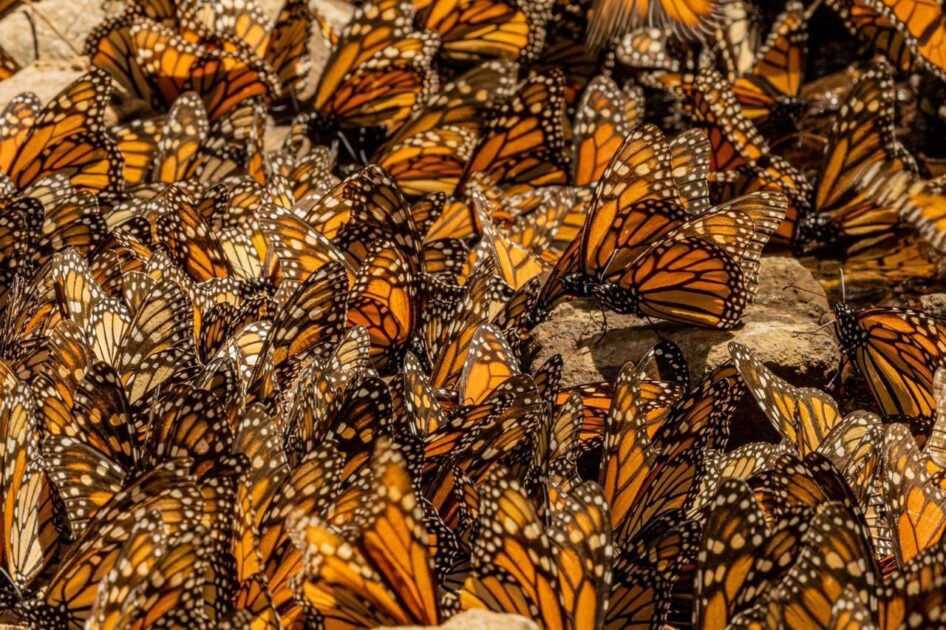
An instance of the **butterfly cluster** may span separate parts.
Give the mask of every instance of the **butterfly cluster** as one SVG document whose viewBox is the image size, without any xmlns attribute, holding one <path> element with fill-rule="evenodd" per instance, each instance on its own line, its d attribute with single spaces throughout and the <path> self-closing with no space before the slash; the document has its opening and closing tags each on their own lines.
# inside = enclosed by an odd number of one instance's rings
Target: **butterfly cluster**
<svg viewBox="0 0 946 630">
<path fill-rule="evenodd" d="M 764 250 L 840 260 L 850 279 L 931 280 L 946 239 L 944 163 L 900 129 L 897 89 L 912 89 L 927 106 L 946 76 L 946 18 L 934 0 L 787 0 L 768 20 L 761 6 L 738 0 L 363 0 L 340 31 L 305 0 L 289 0 L 272 16 L 251 0 L 129 0 L 86 39 L 90 69 L 46 105 L 26 93 L 8 102 L 0 121 L 0 619 L 39 628 L 339 628 L 437 624 L 473 608 L 519 614 L 550 630 L 643 627 L 946 628 L 946 321 L 910 307 L 837 305 L 833 324 L 845 375 L 858 374 L 870 399 L 860 409 L 819 389 L 793 386 L 735 341 L 728 360 L 706 374 L 691 374 L 681 349 L 663 340 L 610 380 L 574 385 L 563 380 L 568 356 L 535 365 L 533 329 L 566 300 L 588 299 L 608 310 L 686 326 L 736 329 L 754 299 Z M 809 32 L 827 17 L 857 59 L 839 74 L 822 69 L 806 54 Z M 779 439 L 740 445 L 749 425 L 736 407 L 748 393 Z M 330 53 L 317 80 L 311 71 L 313 41 L 322 38 Z M 910 123 L 936 129 L 936 108 L 921 107 Z"/>
</svg>

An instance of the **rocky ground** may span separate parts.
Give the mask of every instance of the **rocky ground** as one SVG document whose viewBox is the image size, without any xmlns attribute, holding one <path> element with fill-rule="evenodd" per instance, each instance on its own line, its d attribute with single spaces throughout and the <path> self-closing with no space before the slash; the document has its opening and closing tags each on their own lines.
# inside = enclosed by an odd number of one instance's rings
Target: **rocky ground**
<svg viewBox="0 0 946 630">
<path fill-rule="evenodd" d="M 729 359 L 728 343 L 733 340 L 746 346 L 775 373 L 795 385 L 826 388 L 838 366 L 838 348 L 830 327 L 820 328 L 829 318 L 830 307 L 823 288 L 796 259 L 788 257 L 768 257 L 763 260 L 755 302 L 747 309 L 742 325 L 733 330 L 727 331 L 681 326 L 666 322 L 650 322 L 640 318 L 607 313 L 607 318 L 592 300 L 577 300 L 560 305 L 548 320 L 533 330 L 538 352 L 533 363 L 538 366 L 551 355 L 560 354 L 565 358 L 563 386 L 614 379 L 625 362 L 638 359 L 661 338 L 669 338 L 681 348 L 695 377 Z M 746 396 L 734 418 L 734 427 L 743 429 L 732 436 L 733 446 L 760 439 L 777 438 L 752 398 Z"/>
</svg>

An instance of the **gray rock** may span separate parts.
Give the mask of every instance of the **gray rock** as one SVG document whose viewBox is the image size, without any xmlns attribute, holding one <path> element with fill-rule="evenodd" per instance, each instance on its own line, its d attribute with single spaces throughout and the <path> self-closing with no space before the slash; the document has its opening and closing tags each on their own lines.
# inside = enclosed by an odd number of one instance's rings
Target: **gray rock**
<svg viewBox="0 0 946 630">
<path fill-rule="evenodd" d="M 88 60 L 83 57 L 73 57 L 64 60 L 34 63 L 24 68 L 5 81 L 0 82 L 0 109 L 6 106 L 8 102 L 21 93 L 30 92 L 34 93 L 42 103 L 47 103 L 63 89 L 89 70 Z"/>
<path fill-rule="evenodd" d="M 0 41 L 5 49 L 20 65 L 25 67 L 37 61 L 47 62 L 69 60 L 81 54 L 87 35 L 107 16 L 101 0 L 42 0 L 42 2 L 29 3 L 14 11 L 0 22 Z"/>
<path fill-rule="evenodd" d="M 746 345 L 765 363 L 782 367 L 780 371 L 796 385 L 822 386 L 831 375 L 837 361 L 837 346 L 829 327 L 814 333 L 817 327 L 826 321 L 830 308 L 823 290 L 806 269 L 793 258 L 773 257 L 763 259 L 758 291 L 740 326 L 728 331 L 681 325 L 660 321 L 650 322 L 638 317 L 602 312 L 592 300 L 576 300 L 560 305 L 547 320 L 533 331 L 539 350 L 533 364 L 538 365 L 553 354 L 560 354 L 565 358 L 564 385 L 615 378 L 624 362 L 639 360 L 659 339 L 657 333 L 677 343 L 685 354 L 694 378 L 729 359 L 727 344 L 734 340 Z"/>
<path fill-rule="evenodd" d="M 440 626 L 433 626 L 449 630 L 539 630 L 536 623 L 522 616 L 511 614 L 504 614 L 483 610 L 468 610 L 455 615 Z M 431 626 L 398 626 L 396 627 L 387 627 L 387 630 L 419 630 L 423 628 L 431 628 Z"/>
<path fill-rule="evenodd" d="M 602 312 L 592 300 L 577 300 L 558 306 L 548 319 L 532 332 L 538 351 L 531 364 L 537 366 L 554 354 L 561 354 L 564 359 L 563 386 L 614 379 L 625 362 L 639 360 L 659 339 L 657 332 L 676 343 L 687 358 L 693 380 L 730 359 L 727 344 L 734 340 L 748 347 L 774 372 L 794 385 L 826 388 L 839 364 L 838 348 L 830 326 L 817 331 L 820 325 L 830 321 L 830 308 L 823 289 L 795 258 L 767 257 L 762 261 L 758 291 L 740 326 L 726 331 L 656 321 L 652 324 L 645 319 L 608 312 L 606 330 Z M 734 417 L 734 444 L 773 436 L 750 396 L 745 396 Z"/>
<path fill-rule="evenodd" d="M 942 293 L 934 293 L 932 294 L 920 296 L 920 302 L 924 311 L 932 315 L 940 317 L 946 317 L 946 294 Z"/>
</svg>

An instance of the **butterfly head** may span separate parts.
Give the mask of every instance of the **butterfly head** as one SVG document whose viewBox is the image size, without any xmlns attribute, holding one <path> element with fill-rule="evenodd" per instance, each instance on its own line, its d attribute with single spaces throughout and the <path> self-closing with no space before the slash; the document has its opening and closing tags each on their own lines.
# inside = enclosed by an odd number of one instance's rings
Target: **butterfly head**
<svg viewBox="0 0 946 630">
<path fill-rule="evenodd" d="M 836 225 L 831 222 L 827 216 L 815 213 L 802 217 L 799 221 L 796 229 L 795 242 L 795 249 L 797 254 L 802 255 L 811 254 L 837 244 L 841 235 Z"/>
<path fill-rule="evenodd" d="M 640 301 L 639 295 L 634 287 L 625 288 L 609 282 L 590 284 L 590 292 L 599 302 L 604 307 L 615 312 L 623 314 L 639 314 L 638 306 Z"/>
<path fill-rule="evenodd" d="M 593 294 L 593 288 L 594 284 L 584 274 L 578 273 L 572 273 L 563 276 L 560 281 L 568 294 L 578 297 L 587 297 Z"/>
<path fill-rule="evenodd" d="M 380 127 L 345 127 L 336 120 L 328 119 L 318 115 L 314 115 L 308 120 L 307 134 L 311 141 L 316 144 L 337 147 L 338 163 L 340 167 L 353 166 L 360 168 L 370 163 L 371 157 L 387 138 L 387 130 Z"/>
</svg>

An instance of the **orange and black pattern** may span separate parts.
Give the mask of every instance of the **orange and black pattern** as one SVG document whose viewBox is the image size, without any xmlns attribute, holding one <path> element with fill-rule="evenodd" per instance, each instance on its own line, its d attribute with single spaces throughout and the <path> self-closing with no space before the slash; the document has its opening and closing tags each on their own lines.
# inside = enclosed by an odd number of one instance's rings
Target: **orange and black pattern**
<svg viewBox="0 0 946 630">
<path fill-rule="evenodd" d="M 120 0 L 84 40 L 89 64 L 48 101 L 30 93 L 10 95 L 0 119 L 0 621 L 35 628 L 361 628 L 465 624 L 480 611 L 521 615 L 543 629 L 694 628 L 894 628 L 946 626 L 946 324 L 938 309 L 946 244 L 945 116 L 946 18 L 938 0 L 366 0 L 356 3 L 286 0 L 278 7 L 254 0 Z M 0 79 L 14 86 L 27 59 L 12 44 L 0 54 Z M 15 20 L 21 3 L 0 0 L 0 19 Z M 786 305 L 805 293 L 806 319 Z M 794 355 L 817 345 L 824 359 Z"/>
</svg>

